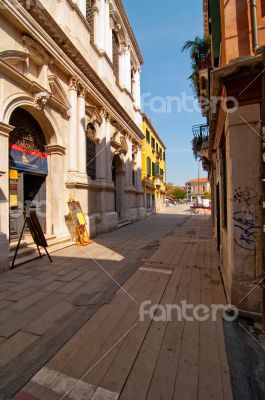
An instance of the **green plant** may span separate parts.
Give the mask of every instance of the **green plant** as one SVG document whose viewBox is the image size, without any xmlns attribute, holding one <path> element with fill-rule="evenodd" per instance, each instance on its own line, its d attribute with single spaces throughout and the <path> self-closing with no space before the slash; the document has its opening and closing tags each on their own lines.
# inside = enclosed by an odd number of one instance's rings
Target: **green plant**
<svg viewBox="0 0 265 400">
<path fill-rule="evenodd" d="M 193 154 L 196 160 L 197 160 L 200 154 L 199 154 L 203 145 L 204 144 L 208 142 L 208 135 L 200 135 L 198 136 L 194 136 L 191 142 L 192 144 L 192 148 Z"/>
<path fill-rule="evenodd" d="M 205 190 L 204 195 L 206 199 L 211 199 L 211 193 L 207 191 L 206 192 Z"/>
<path fill-rule="evenodd" d="M 182 199 L 186 198 L 186 191 L 185 189 L 180 187 L 176 187 L 173 191 L 172 194 L 175 199 L 179 199 L 183 200 Z"/>
<path fill-rule="evenodd" d="M 199 73 L 200 69 L 205 68 L 210 65 L 211 59 L 211 42 L 209 37 L 199 38 L 198 36 L 193 40 L 187 40 L 182 49 L 182 52 L 190 50 L 190 54 L 192 62 L 191 66 L 192 68 L 192 74 L 187 78 L 191 81 L 191 85 L 197 97 L 199 97 Z"/>
</svg>

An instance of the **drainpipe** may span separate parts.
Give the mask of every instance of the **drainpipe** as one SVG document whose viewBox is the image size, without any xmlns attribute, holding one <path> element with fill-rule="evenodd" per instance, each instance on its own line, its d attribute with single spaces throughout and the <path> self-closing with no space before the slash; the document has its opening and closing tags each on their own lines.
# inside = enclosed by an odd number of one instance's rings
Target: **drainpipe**
<svg viewBox="0 0 265 400">
<path fill-rule="evenodd" d="M 251 22 L 252 40 L 252 45 L 253 51 L 255 54 L 259 47 L 258 31 L 257 12 L 257 7 L 256 0 L 250 0 L 250 8 Z"/>
</svg>

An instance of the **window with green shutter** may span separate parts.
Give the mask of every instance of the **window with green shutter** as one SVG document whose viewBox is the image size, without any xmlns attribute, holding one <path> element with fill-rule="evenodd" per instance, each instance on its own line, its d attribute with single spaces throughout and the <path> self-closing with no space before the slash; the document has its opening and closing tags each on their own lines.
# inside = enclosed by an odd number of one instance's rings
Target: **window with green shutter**
<svg viewBox="0 0 265 400">
<path fill-rule="evenodd" d="M 155 139 L 153 136 L 151 140 L 151 145 L 154 150 L 155 150 Z"/>
<path fill-rule="evenodd" d="M 146 139 L 147 143 L 151 144 L 150 143 L 150 132 L 147 128 L 146 131 Z"/>
<path fill-rule="evenodd" d="M 151 161 L 150 157 L 147 157 L 147 175 L 151 175 Z"/>
<path fill-rule="evenodd" d="M 156 165 L 153 161 L 152 163 L 152 176 L 155 177 L 156 175 Z"/>
</svg>

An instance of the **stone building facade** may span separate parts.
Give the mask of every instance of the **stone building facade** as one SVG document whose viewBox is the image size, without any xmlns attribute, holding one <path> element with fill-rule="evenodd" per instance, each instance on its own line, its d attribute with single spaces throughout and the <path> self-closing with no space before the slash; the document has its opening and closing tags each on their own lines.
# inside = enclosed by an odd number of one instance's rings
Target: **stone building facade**
<svg viewBox="0 0 265 400">
<path fill-rule="evenodd" d="M 108 231 L 118 226 L 120 220 L 136 221 L 145 217 L 141 179 L 141 142 L 143 138 L 140 105 L 140 69 L 143 59 L 123 6 L 121 0 L 59 0 L 37 1 L 0 0 L 0 7 L 0 145 L 0 232 L 1 270 L 7 268 L 10 240 L 16 239 L 21 231 L 24 205 L 34 206 L 46 235 L 69 236 L 70 222 L 67 203 L 70 197 L 80 201 L 87 220 L 90 235 Z"/>
<path fill-rule="evenodd" d="M 264 117 L 265 97 L 264 54 L 265 35 L 264 31 L 265 15 L 264 2 L 259 0 L 246 2 L 232 0 L 226 3 L 219 1 L 209 1 L 204 5 L 205 21 L 207 17 L 208 25 L 205 34 L 210 32 L 212 61 L 210 67 L 208 89 L 211 100 L 208 116 L 209 126 L 208 154 L 205 158 L 205 165 L 209 173 L 212 190 L 213 219 L 218 248 L 220 255 L 221 268 L 228 301 L 236 306 L 244 313 L 255 316 L 260 316 L 263 310 L 262 281 L 264 274 L 264 236 L 263 232 L 264 222 L 263 210 L 264 204 L 264 151 Z"/>
</svg>

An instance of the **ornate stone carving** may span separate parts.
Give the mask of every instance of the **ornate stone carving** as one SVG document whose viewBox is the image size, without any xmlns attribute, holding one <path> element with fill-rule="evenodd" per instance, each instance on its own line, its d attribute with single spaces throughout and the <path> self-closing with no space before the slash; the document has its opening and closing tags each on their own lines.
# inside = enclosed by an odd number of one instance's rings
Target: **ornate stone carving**
<svg viewBox="0 0 265 400">
<path fill-rule="evenodd" d="M 116 152 L 120 154 L 126 154 L 128 151 L 128 145 L 125 136 L 119 131 L 115 131 L 112 136 L 111 139 L 111 146 L 116 149 Z"/>
<path fill-rule="evenodd" d="M 87 90 L 85 86 L 79 81 L 77 84 L 77 87 L 78 95 L 84 97 L 86 96 Z"/>
<path fill-rule="evenodd" d="M 34 100 L 34 107 L 38 109 L 39 110 L 43 110 L 47 103 L 50 98 L 50 94 L 46 92 L 40 92 L 36 94 Z"/>
<path fill-rule="evenodd" d="M 109 120 L 110 116 L 109 111 L 108 113 L 107 109 L 103 108 L 100 109 L 100 114 L 101 118 L 103 118 Z"/>
<path fill-rule="evenodd" d="M 79 80 L 76 76 L 72 76 L 70 79 L 69 84 L 69 89 L 73 89 L 78 90 L 78 86 L 80 81 Z"/>
<path fill-rule="evenodd" d="M 96 136 L 96 129 L 95 124 L 95 120 L 92 116 L 92 118 L 90 118 L 87 124 L 86 130 L 86 134 L 88 138 L 94 142 L 96 144 L 100 143 L 99 142 L 99 140 Z"/>
</svg>

